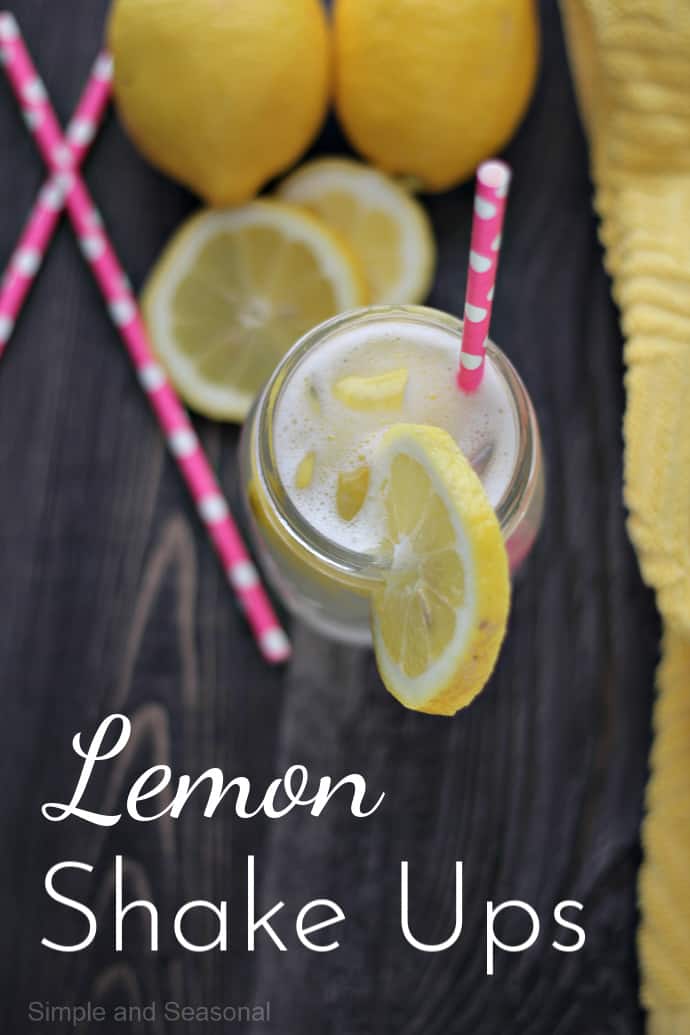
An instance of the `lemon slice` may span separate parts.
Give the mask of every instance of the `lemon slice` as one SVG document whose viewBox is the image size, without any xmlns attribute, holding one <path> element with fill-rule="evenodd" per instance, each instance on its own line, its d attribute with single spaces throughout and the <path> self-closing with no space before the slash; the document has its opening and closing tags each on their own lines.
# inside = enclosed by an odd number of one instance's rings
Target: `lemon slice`
<svg viewBox="0 0 690 1035">
<path fill-rule="evenodd" d="M 344 377 L 335 382 L 332 390 L 335 397 L 345 405 L 354 410 L 365 411 L 380 409 L 393 410 L 401 407 L 408 378 L 408 369 L 399 368 L 379 374 L 366 377 L 353 375 Z"/>
<path fill-rule="evenodd" d="M 261 200 L 233 210 L 206 210 L 188 220 L 167 246 L 145 286 L 142 303 L 153 345 L 183 399 L 203 414 L 222 420 L 243 420 L 257 392 L 288 348 L 307 330 L 335 313 L 367 303 L 367 294 L 362 274 L 348 247 L 317 219 L 301 209 L 279 202 Z"/>
<path fill-rule="evenodd" d="M 284 180 L 278 189 L 278 195 L 286 201 L 303 206 L 323 219 L 347 241 L 360 260 L 366 276 L 371 303 L 408 304 L 424 301 L 430 289 L 435 265 L 435 247 L 430 221 L 422 205 L 384 173 L 351 159 L 323 158 L 305 164 Z"/>
<path fill-rule="evenodd" d="M 493 669 L 506 629 L 510 595 L 509 569 L 505 546 L 496 515 L 475 472 L 446 430 L 419 425 L 395 424 L 385 433 L 375 465 L 374 485 L 384 505 L 385 537 L 381 552 L 391 560 L 383 585 L 372 595 L 372 631 L 380 675 L 389 691 L 407 707 L 428 713 L 452 714 L 465 705 L 483 688 Z"/>
</svg>

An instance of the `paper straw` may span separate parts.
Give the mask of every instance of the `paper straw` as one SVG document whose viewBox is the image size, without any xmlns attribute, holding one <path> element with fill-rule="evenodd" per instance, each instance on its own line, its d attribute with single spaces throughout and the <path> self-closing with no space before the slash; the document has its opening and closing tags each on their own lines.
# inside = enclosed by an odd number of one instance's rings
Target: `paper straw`
<svg viewBox="0 0 690 1035">
<path fill-rule="evenodd" d="M 56 173 L 56 203 L 64 199 L 82 250 L 106 301 L 110 315 L 124 342 L 145 392 L 230 582 L 238 597 L 264 657 L 273 663 L 285 660 L 290 655 L 290 645 L 279 623 L 230 513 L 226 502 L 185 411 L 155 357 L 136 301 L 104 229 L 101 218 L 79 173 L 65 162 L 65 141 L 50 101 L 32 62 L 13 16 L 0 14 L 0 47 L 5 71 L 18 99 L 39 149 L 51 172 Z"/>
<path fill-rule="evenodd" d="M 0 288 L 0 358 L 9 340 L 26 297 L 34 281 L 55 231 L 63 204 L 55 205 L 55 199 L 60 199 L 59 186 L 55 174 L 44 183 L 7 266 Z M 112 78 L 112 60 L 103 52 L 97 57 L 67 131 L 68 144 L 64 159 L 75 167 L 81 165 L 97 132 L 110 97 Z"/>
<path fill-rule="evenodd" d="M 504 216 L 511 175 L 509 167 L 501 161 L 491 160 L 480 165 L 477 173 L 468 275 L 464 313 L 464 325 L 457 380 L 459 389 L 470 394 L 480 386 L 483 377 L 486 346 L 490 323 Z"/>
</svg>

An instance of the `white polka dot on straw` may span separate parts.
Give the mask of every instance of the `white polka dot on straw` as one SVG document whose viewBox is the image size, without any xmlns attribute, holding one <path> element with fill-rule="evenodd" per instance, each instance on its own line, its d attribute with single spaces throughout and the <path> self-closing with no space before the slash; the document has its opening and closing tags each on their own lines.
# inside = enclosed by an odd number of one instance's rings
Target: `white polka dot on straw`
<svg viewBox="0 0 690 1035">
<path fill-rule="evenodd" d="M 133 320 L 136 315 L 136 307 L 131 299 L 124 298 L 122 299 L 117 299 L 109 303 L 108 307 L 112 318 L 117 327 L 124 327 Z"/>
<path fill-rule="evenodd" d="M 461 363 L 467 370 L 476 370 L 483 362 L 483 357 L 481 354 L 477 354 L 462 352 L 461 355 Z"/>
<path fill-rule="evenodd" d="M 261 645 L 268 656 L 279 660 L 285 658 L 289 653 L 289 642 L 284 632 L 279 627 L 275 627 L 262 634 L 261 639 Z"/>
<path fill-rule="evenodd" d="M 9 339 L 12 333 L 14 326 L 14 320 L 10 317 L 6 315 L 0 315 L 0 345 L 4 345 Z"/>
<path fill-rule="evenodd" d="M 64 171 L 57 174 L 55 178 L 55 181 L 58 187 L 63 193 L 63 200 L 69 192 L 74 186 L 74 174 L 70 171 Z"/>
<path fill-rule="evenodd" d="M 19 34 L 18 25 L 13 15 L 9 13 L 4 13 L 0 15 L 0 40 L 9 41 L 16 39 Z"/>
<path fill-rule="evenodd" d="M 107 54 L 102 54 L 98 58 L 94 67 L 94 76 L 99 79 L 106 82 L 111 80 L 113 75 L 113 60 L 111 55 Z"/>
<path fill-rule="evenodd" d="M 73 143 L 81 147 L 87 146 L 92 140 L 95 134 L 96 127 L 93 121 L 84 118 L 80 118 L 73 121 L 70 125 L 67 135 L 69 140 Z"/>
<path fill-rule="evenodd" d="M 56 164 L 64 167 L 70 165 L 73 160 L 72 152 L 69 146 L 65 144 L 60 144 L 53 150 L 53 158 Z"/>
<path fill-rule="evenodd" d="M 15 254 L 13 261 L 13 268 L 24 277 L 30 277 L 34 276 L 40 267 L 42 259 L 41 253 L 37 250 L 32 248 L 25 247 L 19 249 Z"/>
<path fill-rule="evenodd" d="M 82 252 L 86 259 L 90 261 L 95 261 L 102 255 L 105 249 L 105 243 L 101 235 L 97 234 L 90 234 L 79 237 L 79 244 Z"/>
<path fill-rule="evenodd" d="M 47 93 L 44 85 L 40 78 L 36 78 L 23 85 L 22 89 L 22 96 L 27 103 L 36 104 L 44 103 L 47 98 Z"/>
<path fill-rule="evenodd" d="M 198 441 L 196 435 L 191 429 L 183 428 L 173 431 L 168 438 L 168 443 L 173 454 L 177 457 L 183 458 L 188 456 L 195 452 L 198 447 Z"/>
<path fill-rule="evenodd" d="M 248 561 L 242 561 L 230 567 L 228 574 L 231 582 L 236 589 L 244 589 L 249 588 L 257 584 L 259 580 L 257 571 L 254 565 Z"/>
<path fill-rule="evenodd" d="M 58 182 L 56 178 L 52 178 L 42 190 L 40 194 L 40 203 L 52 211 L 60 211 L 64 203 L 65 195 L 65 191 L 62 185 Z"/>
<path fill-rule="evenodd" d="M 22 114 L 27 126 L 31 132 L 35 132 L 41 124 L 45 114 L 40 110 L 26 109 L 22 109 Z"/>
<path fill-rule="evenodd" d="M 487 309 L 467 302 L 465 306 L 465 316 L 470 322 L 477 323 L 481 322 L 487 315 Z"/>
<path fill-rule="evenodd" d="M 474 208 L 477 215 L 480 219 L 492 219 L 496 214 L 496 205 L 489 201 L 480 197 L 475 197 Z"/>
<path fill-rule="evenodd" d="M 480 254 L 472 249 L 470 252 L 470 265 L 477 273 L 484 273 L 490 269 L 492 262 L 491 258 Z"/>
<path fill-rule="evenodd" d="M 147 363 L 139 368 L 137 372 L 141 385 L 148 394 L 159 389 L 165 382 L 165 375 L 162 369 L 158 364 L 152 363 Z"/>
<path fill-rule="evenodd" d="M 203 521 L 207 524 L 212 525 L 225 520 L 228 515 L 228 510 L 224 498 L 218 494 L 210 494 L 201 498 L 198 504 L 198 510 Z"/>
</svg>

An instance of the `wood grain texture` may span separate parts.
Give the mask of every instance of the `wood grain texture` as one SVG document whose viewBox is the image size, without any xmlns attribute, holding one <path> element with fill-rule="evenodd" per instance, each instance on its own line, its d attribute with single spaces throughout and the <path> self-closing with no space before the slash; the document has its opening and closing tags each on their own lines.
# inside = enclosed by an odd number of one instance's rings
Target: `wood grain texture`
<svg viewBox="0 0 690 1035">
<path fill-rule="evenodd" d="M 578 124 L 555 4 L 544 2 L 543 66 L 534 104 L 506 156 L 515 169 L 492 331 L 524 375 L 542 423 L 549 482 L 545 527 L 528 569 L 516 584 L 509 636 L 491 686 L 453 721 L 406 713 L 384 693 L 369 652 L 336 647 L 295 626 L 295 658 L 283 672 L 265 669 L 232 600 L 67 227 L 63 225 L 0 369 L 0 670 L 2 682 L 0 845 L 0 1030 L 68 1032 L 69 1024 L 27 1025 L 27 1001 L 118 1003 L 176 999 L 195 1004 L 272 1001 L 271 1024 L 229 1025 L 227 1030 L 331 1035 L 494 1035 L 634 1035 L 644 1029 L 637 1002 L 635 884 L 658 628 L 650 596 L 642 586 L 625 532 L 621 496 L 622 344 L 596 239 L 585 144 Z M 314 776 L 360 771 L 386 802 L 373 818 L 358 822 L 336 806 L 317 820 L 298 811 L 278 822 L 237 820 L 224 808 L 209 822 L 191 807 L 178 822 L 119 825 L 109 832 L 75 822 L 49 824 L 40 817 L 40 803 L 69 795 L 78 771 L 70 737 L 116 709 L 131 715 L 136 733 L 129 751 L 98 775 L 88 797 L 95 807 L 113 803 L 144 766 L 168 761 L 179 774 L 217 765 L 262 787 L 294 761 L 307 764 Z M 111 116 L 86 165 L 87 176 L 136 288 L 193 199 L 154 173 L 136 155 Z M 230 899 L 239 921 L 239 943 L 227 954 L 194 955 L 179 948 L 163 925 L 160 953 L 151 955 L 134 917 L 121 955 L 112 950 L 112 857 L 127 856 L 129 894 L 155 898 L 164 917 L 189 898 Z M 100 40 L 106 0 L 16 0 L 12 3 L 63 119 L 67 119 Z M 318 957 L 294 946 L 284 955 L 262 942 L 254 955 L 242 948 L 246 855 L 255 854 L 261 904 L 283 899 L 290 917 L 311 897 L 333 897 L 347 914 L 338 952 Z M 571 957 L 553 952 L 550 923 L 536 946 L 521 956 L 500 957 L 494 979 L 484 977 L 484 902 L 518 897 L 531 901 L 545 920 L 562 897 L 583 901 L 587 946 Z M 7 258 L 43 174 L 8 90 L 0 82 L 0 262 Z M 472 190 L 470 186 L 428 200 L 441 259 L 431 303 L 458 313 L 469 245 Z M 41 937 L 78 938 L 84 931 L 76 916 L 48 901 L 41 887 L 46 869 L 64 858 L 88 861 L 96 871 L 77 893 L 104 918 L 95 945 L 83 954 L 59 955 L 40 948 Z M 465 920 L 461 942 L 444 954 L 422 955 L 405 944 L 399 930 L 399 860 L 409 859 L 415 894 L 410 918 L 419 937 L 444 939 L 452 926 L 454 861 L 465 862 Z M 231 499 L 236 499 L 236 431 L 197 420 L 197 428 Z M 133 1032 L 221 1030 L 194 1023 L 167 1025 L 160 1019 Z M 318 145 L 323 152 L 345 148 L 332 122 Z"/>
</svg>

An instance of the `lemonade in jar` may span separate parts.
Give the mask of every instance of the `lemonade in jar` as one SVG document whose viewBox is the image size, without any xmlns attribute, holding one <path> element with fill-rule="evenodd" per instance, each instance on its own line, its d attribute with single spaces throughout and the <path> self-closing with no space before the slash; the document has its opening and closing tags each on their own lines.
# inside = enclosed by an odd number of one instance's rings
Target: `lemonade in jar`
<svg viewBox="0 0 690 1035">
<path fill-rule="evenodd" d="M 480 388 L 471 394 L 459 393 L 454 378 L 463 323 L 450 315 L 425 307 L 371 307 L 333 318 L 306 334 L 284 358 L 258 399 L 244 429 L 241 447 L 241 470 L 251 529 L 260 561 L 275 591 L 289 610 L 325 635 L 354 644 L 371 643 L 369 597 L 390 560 L 380 553 L 384 516 L 375 475 L 376 457 L 386 433 L 394 425 L 430 426 L 448 431 L 478 475 L 499 522 L 512 572 L 523 562 L 536 537 L 542 514 L 544 487 L 539 432 L 532 404 L 518 373 L 496 345 L 487 343 L 486 367 Z"/>
</svg>

